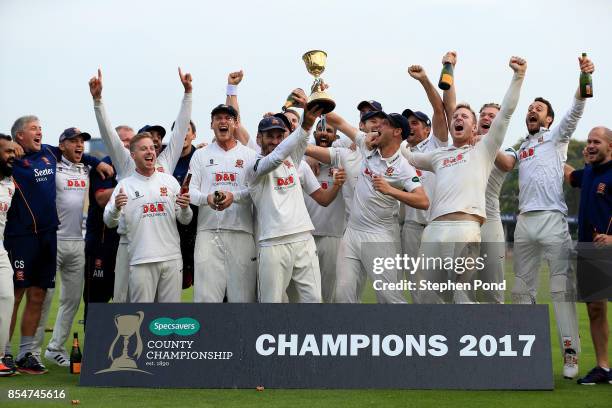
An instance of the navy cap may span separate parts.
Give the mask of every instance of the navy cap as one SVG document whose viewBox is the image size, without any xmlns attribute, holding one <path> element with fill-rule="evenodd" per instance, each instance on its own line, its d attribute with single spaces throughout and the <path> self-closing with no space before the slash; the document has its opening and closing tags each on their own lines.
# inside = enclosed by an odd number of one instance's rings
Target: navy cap
<svg viewBox="0 0 612 408">
<path fill-rule="evenodd" d="M 410 127 L 408 121 L 406 117 L 397 113 L 391 113 L 386 116 L 392 126 L 396 128 L 400 128 L 402 131 L 402 140 L 406 140 L 410 134 Z"/>
<path fill-rule="evenodd" d="M 407 119 L 411 116 L 415 116 L 418 120 L 424 123 L 427 127 L 431 127 L 431 121 L 428 116 L 424 113 L 420 111 L 413 111 L 409 109 L 405 109 L 402 113 L 402 117 L 403 116 Z"/>
<path fill-rule="evenodd" d="M 283 120 L 275 116 L 270 116 L 263 118 L 260 122 L 258 126 L 258 132 L 263 132 L 268 131 L 274 129 L 279 129 L 284 131 L 288 129 L 287 128 Z"/>
<path fill-rule="evenodd" d="M 382 111 L 371 111 L 363 114 L 361 118 L 361 122 L 364 122 L 371 118 L 376 117 L 380 117 L 384 119 L 388 119 L 388 115 Z"/>
<path fill-rule="evenodd" d="M 383 110 L 382 105 L 378 102 L 374 100 L 367 100 L 369 101 L 363 100 L 365 101 L 361 101 L 357 106 L 357 108 L 360 112 L 363 108 L 368 107 L 375 111 L 381 111 Z"/>
<path fill-rule="evenodd" d="M 222 113 L 226 113 L 233 117 L 235 119 L 239 118 L 238 117 L 238 113 L 235 109 L 235 108 L 229 105 L 223 104 L 218 104 L 211 112 L 211 116 L 212 118 L 215 114 Z"/>
<path fill-rule="evenodd" d="M 81 132 L 78 128 L 74 127 L 70 127 L 72 128 L 65 129 L 62 133 L 59 138 L 60 143 L 66 140 L 74 138 L 80 135 L 83 139 L 83 141 L 87 141 L 91 139 L 91 135 L 90 134 L 85 132 Z"/>
<path fill-rule="evenodd" d="M 283 113 L 277 113 L 273 115 L 273 116 L 278 118 L 282 120 L 286 128 L 290 130 L 291 128 L 291 123 L 288 117 Z"/>
<path fill-rule="evenodd" d="M 161 137 L 162 138 L 166 135 L 166 131 L 165 128 L 160 125 L 146 125 L 139 129 L 137 133 L 149 132 L 157 132 Z"/>
</svg>

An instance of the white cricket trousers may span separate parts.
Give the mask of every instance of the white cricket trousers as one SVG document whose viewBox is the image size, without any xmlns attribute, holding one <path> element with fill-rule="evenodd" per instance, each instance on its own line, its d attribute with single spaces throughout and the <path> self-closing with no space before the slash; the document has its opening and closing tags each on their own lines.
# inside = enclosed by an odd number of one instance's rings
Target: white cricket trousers
<svg viewBox="0 0 612 408">
<path fill-rule="evenodd" d="M 432 221 L 423 231 L 421 247 L 419 253 L 423 254 L 425 265 L 418 268 L 416 272 L 417 294 L 415 301 L 426 304 L 437 303 L 474 303 L 473 291 L 464 289 L 440 291 L 436 290 L 420 289 L 421 282 L 441 283 L 445 282 L 460 283 L 468 283 L 472 286 L 475 273 L 475 268 L 459 267 L 458 258 L 471 258 L 475 261 L 479 254 L 480 232 L 480 224 L 475 221 Z M 456 267 L 452 269 L 445 269 L 444 260 L 448 258 L 452 258 Z"/>
<path fill-rule="evenodd" d="M 84 241 L 68 240 L 57 240 L 56 272 L 61 276 L 61 282 L 59 306 L 53 330 L 53 334 L 47 348 L 54 351 L 66 351 L 65 344 L 69 337 L 72 327 L 83 293 L 85 258 L 84 249 L 85 245 Z M 54 287 L 47 289 L 35 338 L 34 352 L 40 353 L 45 334 L 45 328 L 47 324 L 50 310 L 55 291 Z"/>
<path fill-rule="evenodd" d="M 321 303 L 321 276 L 314 239 L 311 235 L 307 240 L 284 244 L 260 247 L 258 259 L 258 274 L 257 283 L 259 303 L 282 303 L 288 287 L 291 282 L 297 294 L 297 301 L 301 303 Z"/>
<path fill-rule="evenodd" d="M 395 258 L 401 251 L 399 227 L 387 234 L 371 233 L 357 230 L 347 227 L 338 249 L 336 296 L 336 303 L 360 303 L 364 287 L 368 277 L 373 281 L 378 280 L 383 284 L 377 286 L 384 287 L 388 283 L 398 283 L 404 273 L 396 268 L 386 269 L 379 275 L 373 272 L 374 258 Z M 384 289 L 375 291 L 378 303 L 407 303 L 402 291 Z"/>
<path fill-rule="evenodd" d="M 551 296 L 557 324 L 559 341 L 562 354 L 565 348 L 572 348 L 579 354 L 580 344 L 575 300 L 576 294 L 575 272 L 571 259 L 571 255 L 573 247 L 565 215 L 557 211 L 533 211 L 518 215 L 514 238 L 513 263 L 514 267 L 515 281 L 512 293 L 513 303 L 524 304 L 535 304 L 542 256 L 546 259 L 550 272 L 549 276 Z"/>
<path fill-rule="evenodd" d="M 171 260 L 133 265 L 130 266 L 129 279 L 129 289 L 130 303 L 177 303 L 181 302 L 182 283 L 182 258 Z"/>
<path fill-rule="evenodd" d="M 120 242 L 117 251 L 115 267 L 115 275 L 113 297 L 113 303 L 125 303 L 129 302 L 129 297 L 128 293 L 129 285 L 129 275 L 130 267 L 129 263 L 128 242 Z"/>
<path fill-rule="evenodd" d="M 10 325 L 14 303 L 13 269 L 12 269 L 8 255 L 4 249 L 2 241 L 0 239 L 0 356 L 4 355 L 5 346 L 9 340 Z"/>
<path fill-rule="evenodd" d="M 256 301 L 257 257 L 253 235 L 243 231 L 231 231 L 225 230 L 220 232 L 210 231 L 198 231 L 195 244 L 194 265 L 194 302 L 217 303 L 222 303 L 226 294 L 229 303 L 251 303 Z"/>
<path fill-rule="evenodd" d="M 426 225 L 421 224 L 414 221 L 406 220 L 402 227 L 401 234 L 402 252 L 411 258 L 418 258 L 420 255 L 419 251 L 421 243 L 422 235 Z M 409 270 L 405 270 L 405 279 L 416 283 L 416 274 L 412 274 Z M 419 303 L 416 297 L 418 296 L 417 291 L 410 291 L 410 293 L 413 303 Z M 400 277 L 404 279 L 404 274 L 400 273 Z"/>
<path fill-rule="evenodd" d="M 476 278 L 488 283 L 497 283 L 501 284 L 504 280 L 505 261 L 506 253 L 506 245 L 503 227 L 501 220 L 487 220 L 481 227 L 481 236 L 480 255 L 484 260 L 485 268 L 477 272 Z M 484 303 L 489 303 L 504 304 L 504 290 L 496 290 L 486 290 L 482 291 L 480 299 Z"/>
<path fill-rule="evenodd" d="M 336 273 L 338 249 L 342 238 L 330 236 L 314 236 L 321 274 L 322 299 L 324 303 L 335 303 Z"/>
</svg>

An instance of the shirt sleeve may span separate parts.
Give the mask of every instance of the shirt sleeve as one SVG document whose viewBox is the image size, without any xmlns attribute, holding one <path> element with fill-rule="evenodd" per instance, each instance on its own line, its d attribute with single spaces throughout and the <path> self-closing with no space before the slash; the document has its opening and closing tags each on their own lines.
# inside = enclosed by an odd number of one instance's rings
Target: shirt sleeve
<svg viewBox="0 0 612 408">
<path fill-rule="evenodd" d="M 424 152 L 412 152 L 408 143 L 402 142 L 400 146 L 402 156 L 407 160 L 410 165 L 419 169 L 428 171 L 435 172 L 433 164 L 434 151 Z"/>
<path fill-rule="evenodd" d="M 115 177 L 107 178 L 103 180 L 97 172 L 93 171 L 90 174 L 90 182 L 91 188 L 94 193 L 101 190 L 112 189 L 117 185 Z M 102 162 L 109 164 L 108 160 L 103 159 Z"/>
<path fill-rule="evenodd" d="M 189 170 L 192 176 L 190 181 L 189 192 L 192 204 L 198 206 L 207 205 L 207 191 L 202 191 L 206 181 L 205 179 L 204 168 L 201 164 L 201 158 L 205 151 L 200 149 L 195 152 L 190 161 Z"/>
<path fill-rule="evenodd" d="M 110 228 L 116 228 L 119 223 L 119 219 L 121 215 L 121 210 L 117 209 L 115 205 L 115 198 L 119 191 L 123 186 L 120 182 L 115 188 L 104 210 L 103 219 L 104 223 Z"/>
<path fill-rule="evenodd" d="M 584 169 L 579 169 L 581 170 L 574 170 L 570 175 L 570 185 L 575 188 L 581 188 L 584 171 Z"/>
<path fill-rule="evenodd" d="M 247 174 L 248 175 L 247 179 L 251 180 L 261 178 L 274 170 L 288 157 L 297 149 L 300 144 L 303 144 L 302 155 L 306 148 L 309 132 L 307 132 L 300 126 L 276 147 L 271 153 L 264 157 L 258 157 L 250 167 Z M 293 163 L 300 163 L 301 159 L 297 161 Z"/>
<path fill-rule="evenodd" d="M 117 133 L 111 124 L 106 112 L 105 107 L 101 99 L 94 101 L 94 110 L 100 133 L 102 139 L 109 152 L 109 155 L 117 172 L 117 178 L 121 179 L 130 175 L 134 167 L 133 161 L 129 152 L 124 146 Z"/>
<path fill-rule="evenodd" d="M 192 111 L 192 93 L 185 93 L 181 105 L 175 124 L 174 130 L 172 132 L 166 148 L 161 152 L 158 159 L 166 170 L 168 174 L 173 174 L 174 170 L 181 155 L 182 150 L 187 133 Z"/>
<path fill-rule="evenodd" d="M 405 176 L 402 182 L 404 190 L 408 192 L 412 192 L 415 188 L 422 187 L 422 185 L 414 167 L 406 163 L 404 172 Z"/>
<path fill-rule="evenodd" d="M 568 143 L 570 138 L 576 129 L 578 122 L 582 115 L 586 104 L 585 100 L 579 99 L 574 97 L 572 105 L 570 109 L 563 117 L 557 126 L 551 130 L 551 136 L 554 141 L 558 143 Z"/>
<path fill-rule="evenodd" d="M 298 169 L 298 173 L 303 191 L 307 194 L 310 195 L 315 192 L 321 188 L 320 184 L 309 165 L 305 162 L 301 161 Z"/>
</svg>

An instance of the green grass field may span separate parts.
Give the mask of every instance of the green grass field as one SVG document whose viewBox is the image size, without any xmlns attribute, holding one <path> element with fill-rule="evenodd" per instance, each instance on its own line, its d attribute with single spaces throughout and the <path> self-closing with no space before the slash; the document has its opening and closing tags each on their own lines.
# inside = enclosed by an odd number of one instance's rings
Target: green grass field
<svg viewBox="0 0 612 408">
<path fill-rule="evenodd" d="M 49 373 L 41 376 L 23 375 L 0 379 L 0 407 L 40 407 L 68 406 L 74 398 L 84 407 L 206 407 L 231 406 L 242 407 L 249 406 L 307 408 L 323 406 L 346 407 L 378 406 L 391 407 L 496 407 L 609 407 L 612 403 L 612 385 L 580 386 L 574 381 L 562 379 L 562 363 L 559 355 L 554 318 L 550 307 L 552 345 L 555 385 L 554 391 L 465 391 L 430 390 L 266 390 L 259 392 L 254 390 L 158 389 L 126 388 L 91 388 L 78 386 L 78 377 L 69 373 L 67 368 L 61 368 L 49 363 Z M 580 360 L 580 374 L 584 375 L 595 363 L 585 304 L 578 304 L 578 312 L 582 342 L 582 352 Z M 58 401 L 36 400 L 7 401 L 8 389 L 30 389 L 65 390 L 68 399 Z M 540 302 L 545 303 L 549 301 L 547 278 L 540 281 Z M 57 299 L 56 295 L 48 326 L 52 328 L 57 309 Z M 374 294 L 371 288 L 365 294 L 365 302 L 374 303 Z M 79 338 L 83 339 L 83 327 L 75 322 L 74 331 L 79 331 Z M 191 290 L 185 290 L 183 297 L 184 301 L 190 301 L 192 297 Z M 512 288 L 512 273 L 508 272 L 508 288 Z M 15 352 L 18 345 L 18 336 L 14 336 L 13 343 Z M 44 347 L 49 341 L 51 333 L 47 333 Z M 77 317 L 82 319 L 82 305 Z M 543 267 L 542 276 L 549 276 Z M 512 271 L 510 263 L 506 271 Z M 499 370 L 505 369 L 500 365 Z"/>
</svg>

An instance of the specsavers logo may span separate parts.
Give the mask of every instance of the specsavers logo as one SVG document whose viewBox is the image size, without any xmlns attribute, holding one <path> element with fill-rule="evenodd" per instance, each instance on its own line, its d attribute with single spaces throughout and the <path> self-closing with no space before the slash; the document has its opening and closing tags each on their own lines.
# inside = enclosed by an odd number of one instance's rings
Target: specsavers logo
<svg viewBox="0 0 612 408">
<path fill-rule="evenodd" d="M 175 320 L 167 317 L 162 317 L 154 320 L 150 323 L 149 328 L 150 332 L 159 336 L 167 336 L 173 334 L 181 336 L 188 336 L 197 333 L 200 329 L 200 324 L 197 320 L 187 317 L 180 318 Z"/>
</svg>

